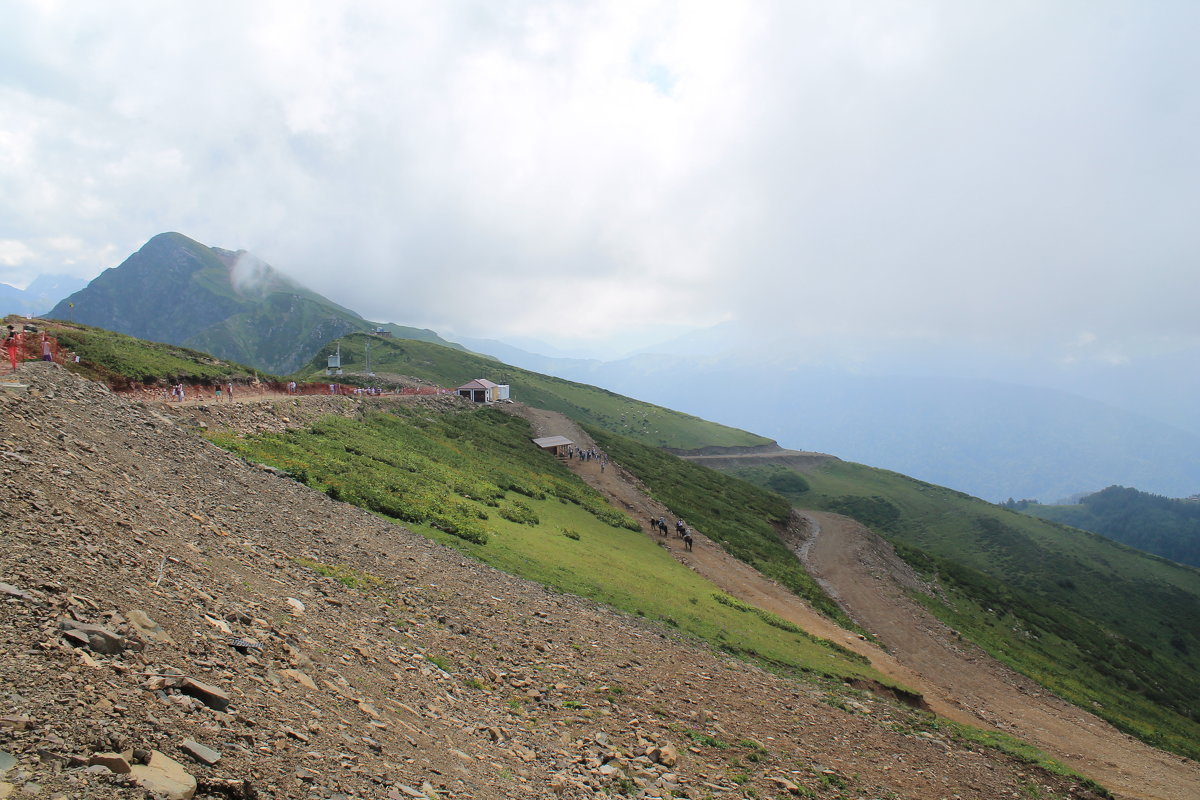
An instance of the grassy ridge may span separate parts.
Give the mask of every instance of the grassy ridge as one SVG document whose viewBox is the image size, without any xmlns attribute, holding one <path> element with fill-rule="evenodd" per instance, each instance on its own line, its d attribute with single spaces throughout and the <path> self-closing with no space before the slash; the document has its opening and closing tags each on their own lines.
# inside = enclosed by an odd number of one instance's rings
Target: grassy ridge
<svg viewBox="0 0 1200 800">
<path fill-rule="evenodd" d="M 1099 536 L 1026 517 L 956 492 L 882 470 L 834 461 L 802 476 L 807 489 L 791 495 L 798 506 L 841 513 L 855 518 L 896 544 L 898 553 L 945 589 L 943 596 L 921 598 L 931 611 L 1002 661 L 1054 691 L 1147 742 L 1193 758 L 1200 758 L 1200 571 L 1135 551 Z M 744 476 L 762 482 L 764 470 Z"/>
<path fill-rule="evenodd" d="M 67 367 L 90 378 L 116 384 L 133 382 L 150 384 L 164 382 L 212 383 L 229 380 L 265 379 L 271 377 L 250 367 L 217 359 L 205 353 L 178 346 L 148 341 L 102 329 L 76 323 L 46 322 L 42 327 L 58 340 L 61 349 L 72 351 L 80 357 L 80 364 L 66 363 Z"/>
<path fill-rule="evenodd" d="M 532 446 L 527 422 L 489 409 L 441 414 L 425 407 L 358 420 L 329 418 L 304 431 L 248 436 L 214 433 L 209 438 L 249 459 L 271 464 L 338 498 L 361 505 L 504 570 L 656 620 L 720 647 L 785 671 L 814 673 L 840 679 L 862 678 L 895 687 L 861 659 L 828 642 L 818 640 L 763 611 L 725 597 L 715 586 L 685 567 L 555 459 Z"/>
<path fill-rule="evenodd" d="M 596 387 L 552 377 L 503 364 L 491 358 L 419 341 L 388 339 L 355 333 L 340 340 L 343 367 L 347 373 L 365 372 L 366 347 L 369 342 L 372 372 L 411 376 L 452 388 L 482 376 L 499 383 L 511 383 L 514 399 L 532 406 L 560 412 L 577 421 L 624 434 L 648 444 L 689 449 L 712 445 L 729 446 L 751 446 L 769 443 L 769 439 L 672 410 L 634 400 Z M 302 380 L 323 380 L 326 363 L 324 352 L 298 374 Z M 343 381 L 363 380 L 348 374 Z"/>
</svg>

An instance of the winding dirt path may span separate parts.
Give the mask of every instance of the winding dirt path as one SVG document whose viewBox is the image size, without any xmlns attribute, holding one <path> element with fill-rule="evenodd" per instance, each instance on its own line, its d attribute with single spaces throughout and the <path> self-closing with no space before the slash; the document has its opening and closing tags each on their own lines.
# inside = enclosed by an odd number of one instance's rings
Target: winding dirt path
<svg viewBox="0 0 1200 800">
<path fill-rule="evenodd" d="M 620 465 L 567 459 L 568 467 L 641 523 L 646 534 L 656 539 L 680 561 L 717 585 L 722 591 L 791 621 L 813 634 L 840 644 L 867 657 L 876 670 L 921 693 L 929 707 L 940 716 L 980 727 L 998 729 L 1033 743 L 1063 763 L 1100 782 L 1120 797 L 1141 800 L 1197 800 L 1200 796 L 1200 764 L 1156 749 L 1118 731 L 1106 722 L 1054 696 L 965 641 L 908 597 L 911 590 L 929 590 L 889 545 L 852 519 L 829 513 L 799 511 L 785 538 L 809 571 L 858 623 L 882 642 L 886 650 L 837 625 L 783 587 L 732 556 L 698 530 L 690 553 L 673 533 L 665 538 L 649 529 L 648 518 L 663 516 L 674 520 L 673 512 L 649 497 L 642 483 Z M 518 405 L 510 408 L 530 421 L 538 436 L 564 435 L 586 449 L 595 445 L 578 425 L 558 413 Z"/>
<path fill-rule="evenodd" d="M 862 627 L 878 637 L 900 662 L 920 675 L 930 697 L 942 698 L 956 710 L 947 716 L 1002 730 L 1032 742 L 1062 762 L 1095 779 L 1120 796 L 1164 800 L 1194 800 L 1200 796 L 1200 764 L 1151 747 L 1123 733 L 1097 717 L 1054 696 L 1025 677 L 1015 673 L 957 635 L 911 599 L 906 592 L 916 578 L 888 544 L 855 521 L 839 515 L 819 512 L 802 512 L 810 522 L 809 539 L 792 543 L 808 569 Z"/>
</svg>

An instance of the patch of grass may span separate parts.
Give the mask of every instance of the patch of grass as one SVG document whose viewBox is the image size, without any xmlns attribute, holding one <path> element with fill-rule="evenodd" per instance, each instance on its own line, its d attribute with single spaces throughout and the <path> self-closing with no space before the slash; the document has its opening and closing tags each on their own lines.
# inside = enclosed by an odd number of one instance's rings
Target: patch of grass
<svg viewBox="0 0 1200 800">
<path fill-rule="evenodd" d="M 443 672 L 450 673 L 454 670 L 454 664 L 444 655 L 426 653 L 425 658 L 431 663 Z"/>
<path fill-rule="evenodd" d="M 728 749 L 731 745 L 717 737 L 698 731 L 691 729 L 687 729 L 682 732 L 697 745 L 709 747 L 716 749 Z"/>
<path fill-rule="evenodd" d="M 81 358 L 79 364 L 68 362 L 65 367 L 92 379 L 103 381 L 118 389 L 125 388 L 133 384 L 164 385 L 177 382 L 211 384 L 232 380 L 239 381 L 270 379 L 268 374 L 247 366 L 218 359 L 206 353 L 183 347 L 148 341 L 106 330 L 76 323 L 53 321 L 44 324 L 43 328 L 58 340 L 61 349 L 72 351 Z"/>
<path fill-rule="evenodd" d="M 293 562 L 323 576 L 333 578 L 349 588 L 360 590 L 371 590 L 384 585 L 383 579 L 368 573 L 356 569 L 347 565 L 335 564 L 328 564 L 302 557 L 293 559 Z"/>
<path fill-rule="evenodd" d="M 500 518 L 536 527 L 541 521 L 528 502 L 552 496 L 583 507 L 606 524 L 637 530 L 637 523 L 608 505 L 600 495 L 573 477 L 564 466 L 528 443 L 526 422 L 490 409 L 467 413 L 430 415 L 420 409 L 398 407 L 393 414 L 372 414 L 362 421 L 329 416 L 309 429 L 248 437 L 211 433 L 211 441 L 253 459 L 274 465 L 338 501 L 349 502 L 406 523 L 424 523 L 476 544 L 486 544 L 492 528 L 489 509 L 499 507 Z"/>
</svg>

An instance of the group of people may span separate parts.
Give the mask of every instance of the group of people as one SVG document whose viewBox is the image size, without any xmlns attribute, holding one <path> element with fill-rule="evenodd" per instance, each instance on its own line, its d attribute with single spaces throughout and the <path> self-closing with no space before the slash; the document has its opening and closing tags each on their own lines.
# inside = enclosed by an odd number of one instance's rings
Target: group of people
<svg viewBox="0 0 1200 800">
<path fill-rule="evenodd" d="M 585 449 L 570 444 L 567 449 L 567 454 L 569 458 L 578 459 L 582 462 L 593 461 L 599 461 L 601 472 L 604 472 L 609 459 L 606 453 L 594 447 Z"/>
<path fill-rule="evenodd" d="M 5 345 L 12 372 L 17 370 L 19 361 L 24 359 L 24 331 L 19 331 L 10 323 L 7 327 L 7 333 Z M 43 361 L 54 361 L 54 351 L 56 344 L 46 332 L 41 332 L 41 357 Z"/>
<path fill-rule="evenodd" d="M 676 519 L 674 527 L 677 537 L 684 541 L 685 549 L 689 551 L 693 549 L 694 538 L 690 530 L 682 519 Z M 650 523 L 652 530 L 657 529 L 661 536 L 667 536 L 669 528 L 665 518 L 660 516 L 659 518 L 650 517 Z"/>
<path fill-rule="evenodd" d="M 187 389 L 184 383 L 180 382 L 172 385 L 169 390 L 165 388 L 163 390 L 163 399 L 178 402 L 184 402 L 186 398 Z M 213 396 L 215 400 L 219 401 L 226 397 L 232 402 L 234 398 L 234 382 L 227 382 L 223 388 L 220 383 L 215 386 Z M 198 399 L 203 399 L 204 396 L 198 394 Z"/>
</svg>

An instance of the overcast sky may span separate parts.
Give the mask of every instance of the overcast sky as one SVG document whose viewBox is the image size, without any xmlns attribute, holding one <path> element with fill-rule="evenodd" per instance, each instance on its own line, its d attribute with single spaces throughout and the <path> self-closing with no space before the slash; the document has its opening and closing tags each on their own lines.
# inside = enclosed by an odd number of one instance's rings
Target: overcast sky
<svg viewBox="0 0 1200 800">
<path fill-rule="evenodd" d="M 94 277 L 161 231 L 176 230 L 209 245 L 248 250 L 368 318 L 493 338 L 533 337 L 581 348 L 587 340 L 651 341 L 679 330 L 733 321 L 778 330 L 805 342 L 970 344 L 1031 348 L 1046 358 L 1120 361 L 1200 343 L 1200 136 L 1200 3 L 1159 1 L 681 2 L 331 2 L 4 2 L 0 3 L 0 281 L 21 285 L 42 271 Z"/>
</svg>

